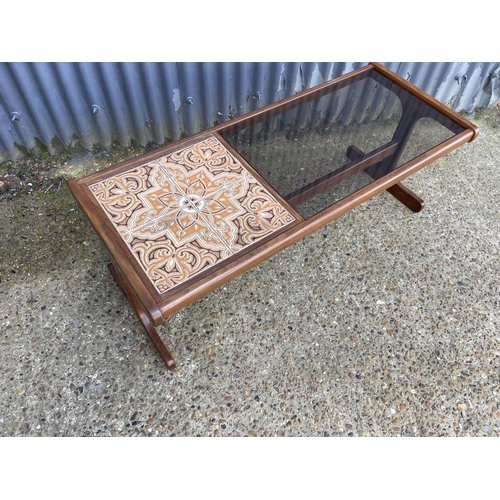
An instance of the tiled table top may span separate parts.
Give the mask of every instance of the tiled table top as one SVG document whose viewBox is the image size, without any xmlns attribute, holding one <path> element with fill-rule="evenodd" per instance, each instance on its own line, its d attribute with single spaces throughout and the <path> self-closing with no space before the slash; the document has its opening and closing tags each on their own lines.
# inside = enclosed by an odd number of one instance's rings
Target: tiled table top
<svg viewBox="0 0 500 500">
<path fill-rule="evenodd" d="M 230 257 L 294 221 L 295 217 L 270 193 L 214 135 L 196 143 L 126 172 L 118 174 L 89 186 L 91 191 L 129 249 L 159 293 L 164 293 L 183 283 L 190 278 Z"/>
</svg>

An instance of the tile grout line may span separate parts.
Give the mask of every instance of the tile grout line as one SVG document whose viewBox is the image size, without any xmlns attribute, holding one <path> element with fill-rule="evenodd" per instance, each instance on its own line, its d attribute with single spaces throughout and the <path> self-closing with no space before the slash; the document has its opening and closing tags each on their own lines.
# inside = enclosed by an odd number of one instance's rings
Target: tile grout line
<svg viewBox="0 0 500 500">
<path fill-rule="evenodd" d="M 127 246 L 134 257 L 146 274 L 148 278 L 159 294 L 165 293 L 164 291 L 160 290 L 155 281 L 150 278 L 147 269 L 141 260 L 131 248 L 129 244 L 125 239 L 124 236 L 132 233 L 132 232 L 153 222 L 161 219 L 161 215 L 148 223 L 142 224 L 132 230 L 121 233 L 117 230 L 122 240 Z M 199 215 L 202 215 L 191 202 L 185 193 L 170 175 L 162 167 L 157 160 L 154 160 L 162 171 L 167 174 L 168 178 L 172 181 L 183 197 L 187 199 Z M 216 235 L 226 248 L 234 255 L 234 253 L 231 249 L 219 235 L 220 234 L 216 230 Z M 116 230 L 116 226 L 107 210 L 103 210 L 113 226 Z M 183 283 L 181 282 L 169 287 L 169 291 Z M 210 229 L 214 230 L 211 224 L 202 216 L 203 220 L 209 225 Z M 102 206 L 102 204 L 95 196 L 91 188 L 90 190 L 97 202 Z M 217 192 L 221 191 L 225 188 L 223 187 L 215 191 Z M 230 185 L 235 184 L 241 180 L 230 183 Z M 196 276 L 197 273 L 189 277 Z M 146 164 L 142 166 L 148 165 Z"/>
<path fill-rule="evenodd" d="M 266 193 L 272 200 L 283 208 L 285 208 L 280 201 L 276 199 L 274 195 L 256 178 L 245 167 L 214 135 L 212 138 L 225 152 L 229 156 L 240 166 L 245 174 L 241 179 L 232 182 L 225 186 L 220 188 L 214 192 L 214 195 L 219 193 L 224 190 L 229 188 L 245 179 L 249 179 L 253 180 L 264 189 Z M 157 158 L 154 162 L 157 162 L 162 171 L 169 177 L 194 209 L 216 233 L 219 238 L 234 256 L 241 249 L 235 252 L 231 249 L 219 235 L 220 235 L 219 231 L 215 228 L 212 225 L 202 213 L 191 201 L 185 192 L 180 187 L 175 180 L 163 166 L 159 162 Z M 203 163 L 201 166 L 205 167 L 210 173 L 212 171 Z M 291 214 L 290 214 L 295 221 L 297 219 Z M 158 217 L 156 220 L 161 218 Z"/>
<path fill-rule="evenodd" d="M 209 227 L 215 234 L 215 235 L 221 242 L 230 252 L 233 256 L 235 254 L 229 246 L 224 240 L 217 229 L 213 227 L 211 223 L 207 219 L 198 209 L 192 202 L 189 198 L 187 194 L 178 184 L 173 177 L 169 174 L 167 170 L 162 167 L 158 160 L 155 160 L 159 167 L 169 178 L 175 185 L 182 195 L 201 218 L 206 222 Z M 229 184 L 232 185 L 240 181 L 239 180 Z M 225 188 L 221 188 L 215 192 L 217 193 Z M 158 217 L 156 220 L 161 219 Z"/>
<path fill-rule="evenodd" d="M 123 235 L 130 234 L 137 230 L 162 220 L 165 216 L 175 212 L 175 211 L 180 210 L 174 208 L 167 212 L 167 214 L 157 216 L 152 218 L 148 221 L 140 224 L 132 229 L 128 229 L 122 233 Z M 172 176 L 167 173 L 169 172 L 160 165 L 162 164 L 157 164 L 163 173 L 167 175 L 169 179 L 174 183 L 175 187 L 179 190 L 179 194 L 189 202 L 189 203 L 196 212 L 203 216 L 203 215 L 191 201 L 188 197 L 186 193 L 175 181 Z M 231 182 L 227 185 L 219 188 L 214 192 L 214 196 L 215 195 L 226 189 L 227 189 L 241 181 L 246 178 L 250 177 L 249 171 L 244 171 L 249 175 L 247 175 L 241 179 Z M 211 229 L 216 231 L 205 217 L 202 218 L 208 223 Z M 157 159 L 153 161 L 158 162 Z"/>
<path fill-rule="evenodd" d="M 240 161 L 231 154 L 224 145 L 220 143 L 216 137 L 212 137 L 222 149 L 223 148 L 230 157 L 241 166 L 246 175 L 244 175 L 241 179 L 231 182 L 227 185 L 219 188 L 212 194 L 217 195 L 222 191 L 231 187 L 244 179 L 248 179 L 249 178 L 254 180 L 265 189 L 266 192 L 277 204 L 282 205 L 274 196 L 271 192 L 270 192 L 242 165 Z M 179 186 L 175 180 L 163 166 L 159 162 L 157 158 L 154 161 L 165 175 L 172 181 L 179 191 L 181 195 L 186 199 L 191 206 L 203 219 L 209 226 L 211 230 L 215 232 L 219 238 L 230 251 L 235 254 L 221 238 L 218 231 L 197 208 L 188 197 L 186 192 Z M 142 223 L 133 229 L 124 231 L 123 235 L 129 235 L 134 231 L 161 220 L 166 215 L 154 217 L 148 222 Z M 144 167 L 149 164 L 145 164 L 141 166 Z M 207 168 L 205 164 L 203 164 L 204 167 Z"/>
</svg>

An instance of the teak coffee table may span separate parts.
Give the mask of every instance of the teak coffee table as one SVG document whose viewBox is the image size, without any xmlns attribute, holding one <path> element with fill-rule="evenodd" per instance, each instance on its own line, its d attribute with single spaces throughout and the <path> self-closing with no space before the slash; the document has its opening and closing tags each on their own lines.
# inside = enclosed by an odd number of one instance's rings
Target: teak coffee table
<svg viewBox="0 0 500 500">
<path fill-rule="evenodd" d="M 479 134 L 476 126 L 378 63 L 370 63 L 365 67 L 200 133 L 108 168 L 79 180 L 68 180 L 68 186 L 110 253 L 109 270 L 129 300 L 168 368 L 175 369 L 175 362 L 155 329 L 170 315 L 288 246 L 310 234 L 385 189 L 416 213 L 423 208 L 423 201 L 399 181 L 474 138 Z"/>
</svg>

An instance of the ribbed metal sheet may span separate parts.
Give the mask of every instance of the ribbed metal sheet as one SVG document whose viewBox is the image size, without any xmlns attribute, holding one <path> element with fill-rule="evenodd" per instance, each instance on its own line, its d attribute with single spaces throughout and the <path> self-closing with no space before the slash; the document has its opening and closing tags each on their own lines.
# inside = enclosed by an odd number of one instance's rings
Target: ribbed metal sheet
<svg viewBox="0 0 500 500">
<path fill-rule="evenodd" d="M 51 155 L 62 147 L 73 148 L 78 146 L 90 151 L 96 148 L 107 148 L 116 143 L 126 147 L 132 140 L 145 147 L 148 143 L 161 144 L 188 135 L 262 107 L 363 66 L 367 62 L 341 62 L 191 63 L 0 63 L 0 161 L 18 158 L 38 145 L 46 148 Z M 391 62 L 383 64 L 455 110 L 471 112 L 477 107 L 486 107 L 500 100 L 500 63 L 487 62 L 413 63 Z M 358 120 L 374 110 L 375 94 L 371 92 L 350 105 Z M 383 113 L 391 114 L 391 103 L 385 103 Z"/>
</svg>

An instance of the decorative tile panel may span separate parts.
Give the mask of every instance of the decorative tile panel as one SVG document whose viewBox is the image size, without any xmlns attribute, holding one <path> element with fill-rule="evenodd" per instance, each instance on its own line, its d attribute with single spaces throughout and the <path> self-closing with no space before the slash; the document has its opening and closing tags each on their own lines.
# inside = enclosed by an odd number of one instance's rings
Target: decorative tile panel
<svg viewBox="0 0 500 500">
<path fill-rule="evenodd" d="M 294 221 L 294 217 L 276 199 L 215 137 L 209 137 L 199 142 L 139 167 L 89 186 L 91 191 L 112 223 L 159 293 L 164 293 L 235 254 Z"/>
</svg>

